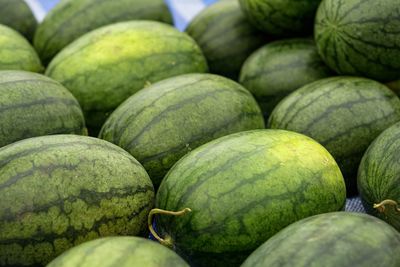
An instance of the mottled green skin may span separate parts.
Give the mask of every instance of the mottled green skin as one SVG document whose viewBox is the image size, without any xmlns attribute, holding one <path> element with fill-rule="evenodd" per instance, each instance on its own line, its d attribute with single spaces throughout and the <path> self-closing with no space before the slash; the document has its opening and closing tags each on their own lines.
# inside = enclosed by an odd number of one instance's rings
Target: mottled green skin
<svg viewBox="0 0 400 267">
<path fill-rule="evenodd" d="M 239 0 L 241 5 L 242 9 L 251 23 L 252 23 L 257 27 L 267 33 L 279 36 L 306 36 L 312 32 L 315 13 L 321 0 Z"/>
<path fill-rule="evenodd" d="M 363 204 L 367 212 L 384 220 L 395 227 L 400 232 L 400 212 L 395 210 L 394 206 L 386 205 L 384 212 L 378 212 L 378 210 L 373 208 L 373 204 L 378 204 L 384 200 L 389 199 L 393 200 L 400 204 L 400 157 L 399 153 L 400 149 L 400 123 L 397 123 L 383 132 L 369 147 L 362 159 L 358 173 L 358 187 Z"/>
<path fill-rule="evenodd" d="M 0 147 L 4 146 L 13 142 L 31 137 L 55 134 L 86 134 L 86 129 L 83 114 L 78 102 L 69 91 L 57 82 L 45 76 L 29 72 L 19 71 L 0 71 Z"/>
<path fill-rule="evenodd" d="M 266 242 L 251 254 L 241 267 L 294 267 L 369 267 L 373 266 L 386 267 L 396 267 L 400 266 L 400 234 L 393 228 L 384 222 L 371 216 L 359 213 L 339 212 L 333 212 L 307 218 L 293 224 L 281 231 Z"/>
<path fill-rule="evenodd" d="M 103 26 L 117 22 L 135 20 L 154 20 L 172 24 L 172 17 L 166 5 L 163 0 L 78 0 L 61 0 L 46 16 L 38 28 L 34 40 L 34 45 L 44 63 L 47 65 L 56 54 L 66 46 L 84 34 Z"/>
<path fill-rule="evenodd" d="M 265 128 L 263 118 L 259 107 L 251 94 L 244 88 L 231 80 L 211 74 L 187 74 L 161 81 L 140 91 L 129 98 L 108 118 L 101 131 L 99 137 L 116 144 L 132 154 L 146 169 L 156 187 L 160 184 L 163 177 L 176 161 L 193 149 L 216 138 L 233 133 L 248 130 Z"/>
<path fill-rule="evenodd" d="M 320 145 L 312 139 L 297 133 L 279 130 L 254 130 L 229 135 L 210 142 L 192 151 L 175 164 L 163 180 L 156 197 L 156 207 L 163 209 L 176 211 L 188 207 L 193 211 L 180 217 L 161 215 L 157 216 L 157 226 L 162 236 L 170 236 L 179 253 L 196 266 L 237 266 L 254 250 L 266 240 L 286 226 L 305 217 L 321 213 L 340 210 L 344 205 L 346 193 L 344 181 L 338 166 L 330 154 Z"/>
<path fill-rule="evenodd" d="M 268 127 L 274 129 L 282 129 L 294 131 L 307 135 L 319 142 L 330 152 L 337 162 L 346 180 L 347 192 L 349 196 L 357 193 L 356 179 L 358 166 L 365 151 L 375 138 L 388 127 L 400 120 L 400 99 L 384 85 L 370 79 L 354 77 L 334 77 L 320 80 L 307 85 L 297 90 L 282 100 L 273 111 L 268 122 Z"/>
<path fill-rule="evenodd" d="M 0 24 L 6 25 L 14 29 L 19 32 L 23 35 L 30 41 L 32 41 L 33 37 L 35 31 L 37 26 L 37 22 L 31 10 L 24 0 L 0 0 Z"/>
<path fill-rule="evenodd" d="M 0 70 L 23 70 L 33 72 L 42 72 L 44 69 L 38 56 L 36 52 L 29 42 L 19 33 L 13 29 L 6 26 L 0 24 Z"/>
<path fill-rule="evenodd" d="M 216 3 L 206 8 L 193 19 L 186 30 L 187 33 L 194 38 L 201 48 L 208 62 L 210 72 L 224 76 L 232 79 L 237 80 L 239 75 L 240 69 L 243 63 L 250 54 L 259 47 L 268 41 L 267 37 L 248 22 L 240 8 L 238 0 L 224 0 Z"/>
<path fill-rule="evenodd" d="M 119 23 L 104 27 L 91 32 L 83 36 L 68 46 L 55 57 L 46 70 L 46 74 L 60 82 L 73 93 L 81 105 L 84 112 L 88 127 L 100 128 L 110 113 L 127 98 L 150 83 L 185 73 L 207 72 L 208 68 L 206 61 L 199 47 L 187 34 L 180 32 L 169 25 L 161 23 L 148 21 L 134 21 Z"/>
<path fill-rule="evenodd" d="M 43 266 L 69 248 L 89 240 L 104 236 L 125 235 L 139 235 L 145 230 L 148 212 L 153 207 L 154 190 L 146 171 L 131 155 L 120 148 L 105 141 L 89 137 L 70 135 L 57 135 L 31 138 L 0 148 L 0 266 Z"/>
<path fill-rule="evenodd" d="M 327 65 L 340 74 L 366 77 L 385 82 L 399 79 L 400 67 L 400 36 L 399 32 L 400 24 L 400 10 L 398 7 L 399 3 L 395 0 L 378 1 L 374 0 L 323 0 L 317 12 L 315 23 L 315 38 L 318 50 Z"/>
<path fill-rule="evenodd" d="M 287 95 L 299 88 L 307 84 L 320 79 L 331 76 L 332 74 L 328 67 L 324 64 L 317 52 L 314 41 L 308 39 L 290 39 L 272 42 L 266 45 L 255 52 L 247 59 L 242 68 L 239 81 L 246 88 L 254 95 L 262 110 L 266 120 L 275 106 Z"/>
<path fill-rule="evenodd" d="M 47 267 L 96 267 L 100 266 L 119 267 L 190 267 L 187 263 L 170 249 L 156 242 L 144 238 L 136 237 L 118 236 L 120 237 L 110 237 L 102 238 L 86 242 L 67 251 L 48 264 Z"/>
</svg>

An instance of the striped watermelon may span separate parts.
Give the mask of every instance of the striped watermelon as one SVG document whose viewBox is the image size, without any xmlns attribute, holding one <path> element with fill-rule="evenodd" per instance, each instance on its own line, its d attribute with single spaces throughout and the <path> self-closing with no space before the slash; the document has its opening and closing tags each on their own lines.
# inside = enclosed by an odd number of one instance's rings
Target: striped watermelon
<svg viewBox="0 0 400 267">
<path fill-rule="evenodd" d="M 166 173 L 172 166 L 178 160 L 189 151 L 209 141 L 231 133 L 247 130 L 264 128 L 264 123 L 260 109 L 252 96 L 247 90 L 231 80 L 211 74 L 187 74 L 161 81 L 138 92 L 127 100 L 111 115 L 102 128 L 99 137 L 116 144 L 132 154 L 147 170 L 156 188 Z"/>
<path fill-rule="evenodd" d="M 318 10 L 315 23 L 315 39 L 319 52 L 326 63 L 330 67 L 340 74 L 360 76 L 366 77 L 385 82 L 399 79 L 400 67 L 400 34 L 399 30 L 400 26 L 400 15 L 399 2 L 395 0 L 348 0 L 344 1 L 332 0 L 323 0 Z"/>
<path fill-rule="evenodd" d="M 78 0 L 61 0 L 46 16 L 38 28 L 34 40 L 34 45 L 44 63 L 48 64 L 53 57 L 63 48 L 76 39 L 86 33 L 102 26 L 122 21 L 137 20 L 143 19 L 146 20 L 156 20 L 172 24 L 172 17 L 166 5 L 163 0 Z"/>
<path fill-rule="evenodd" d="M 46 75 L 60 82 L 73 93 L 83 108 L 88 126 L 98 130 L 112 111 L 126 99 L 134 93 L 151 83 L 180 74 L 198 72 L 204 72 L 208 70 L 206 61 L 199 47 L 187 34 L 181 32 L 166 24 L 147 21 L 134 21 L 115 24 L 98 29 L 81 37 L 67 47 L 55 57 L 46 70 Z"/>
<path fill-rule="evenodd" d="M 315 44 L 311 39 L 288 39 L 269 43 L 255 52 L 247 59 L 242 68 L 239 82 L 255 96 L 264 114 L 265 119 L 269 116 L 273 109 L 284 97 L 302 86 L 312 82 L 332 75 L 331 71 L 325 65 L 318 54 Z M 288 79 L 288 73 L 290 73 L 290 79 Z"/>
<path fill-rule="evenodd" d="M 0 127 L 1 131 L 0 140 L 0 147 L 4 146 L 13 142 L 30 137 L 53 134 L 86 134 L 86 130 L 82 111 L 77 101 L 67 89 L 57 82 L 43 75 L 21 71 L 0 71 Z"/>
<path fill-rule="evenodd" d="M 8 26 L 14 29 L 23 35 L 30 41 L 32 41 L 33 37 L 35 31 L 37 26 L 37 22 L 31 10 L 24 0 L 0 0 L 0 24 Z"/>
<path fill-rule="evenodd" d="M 320 145 L 312 139 L 300 134 L 279 130 L 254 130 L 229 135 L 210 142 L 192 151 L 176 163 L 163 180 L 156 196 L 156 207 L 163 210 L 176 211 L 189 208 L 193 211 L 179 217 L 161 215 L 157 216 L 157 225 L 160 235 L 164 237 L 164 241 L 176 247 L 178 253 L 183 255 L 193 266 L 237 266 L 255 249 L 265 241 L 287 225 L 308 216 L 342 209 L 345 201 L 345 184 L 338 166 L 330 154 Z"/>
<path fill-rule="evenodd" d="M 312 32 L 315 13 L 321 0 L 240 0 L 241 7 L 250 21 L 256 26 L 267 33 L 279 36 L 305 36 Z"/>
<path fill-rule="evenodd" d="M 186 30 L 187 33 L 194 38 L 201 48 L 208 62 L 210 72 L 237 80 L 242 65 L 246 58 L 256 49 L 267 42 L 268 38 L 248 22 L 240 8 L 238 0 L 224 0 L 216 3 L 206 8 L 193 19 Z"/>
<path fill-rule="evenodd" d="M 69 248 L 89 240 L 104 236 L 121 235 L 137 235 L 145 231 L 147 215 L 153 205 L 154 191 L 150 180 L 145 170 L 131 155 L 120 148 L 105 141 L 89 137 L 70 135 L 55 135 L 28 139 L 0 148 L 0 266 L 43 266 Z"/>
<path fill-rule="evenodd" d="M 266 266 L 271 267 L 307 267 L 311 266 L 336 267 L 340 266 L 369 267 L 373 266 L 386 267 L 396 267 L 400 266 L 400 233 L 382 221 L 368 215 L 359 213 L 337 212 L 332 212 L 311 217 L 304 219 L 289 226 L 274 236 L 253 252 L 250 256 L 240 267 L 262 267 Z"/>
<path fill-rule="evenodd" d="M 370 146 L 362 159 L 358 173 L 358 187 L 363 204 L 367 212 L 384 220 L 395 227 L 400 233 L 400 164 L 399 160 L 400 142 L 400 123 L 397 123 L 383 132 Z"/>
<path fill-rule="evenodd" d="M 74 266 L 85 267 L 103 266 L 122 267 L 189 267 L 189 265 L 171 250 L 155 242 L 143 238 L 135 237 L 106 237 L 86 242 L 67 251 L 48 264 L 47 267 L 70 267 Z"/>
<path fill-rule="evenodd" d="M 42 72 L 44 69 L 38 56 L 36 52 L 29 42 L 19 33 L 11 28 L 0 24 L 0 70 L 22 70 L 34 72 Z"/>
<path fill-rule="evenodd" d="M 357 192 L 356 181 L 358 167 L 362 156 L 372 141 L 384 130 L 400 120 L 400 99 L 384 85 L 369 79 L 354 77 L 334 77 L 316 81 L 297 90 L 281 101 L 273 111 L 269 119 L 268 126 L 273 129 L 284 129 L 299 132 L 311 137 L 322 144 L 331 153 L 338 163 L 346 180 L 347 190 L 350 196 Z"/>
</svg>

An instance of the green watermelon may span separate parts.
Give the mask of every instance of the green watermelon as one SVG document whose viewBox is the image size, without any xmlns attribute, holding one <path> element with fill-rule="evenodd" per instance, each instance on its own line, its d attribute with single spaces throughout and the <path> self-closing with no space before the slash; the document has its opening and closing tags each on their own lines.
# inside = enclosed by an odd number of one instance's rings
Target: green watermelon
<svg viewBox="0 0 400 267">
<path fill-rule="evenodd" d="M 400 231 L 400 159 L 399 155 L 400 147 L 400 123 L 397 123 L 383 132 L 369 147 L 362 159 L 358 173 L 358 187 L 363 204 L 367 212 L 386 221 Z M 387 205 L 381 202 L 389 200 Z"/>
<path fill-rule="evenodd" d="M 154 191 L 153 186 L 145 170 L 131 155 L 120 148 L 103 140 L 83 136 L 67 135 L 55 135 L 26 139 L 0 148 L 0 266 L 43 266 L 68 249 L 83 242 L 104 236 L 123 235 L 138 235 L 145 231 L 148 212 L 153 207 Z"/>
<path fill-rule="evenodd" d="M 248 22 L 240 8 L 238 0 L 224 0 L 216 3 L 208 7 L 198 14 L 191 22 L 185 31 L 194 38 L 201 48 L 208 62 L 210 72 L 237 80 L 242 65 L 246 58 L 255 50 L 262 45 L 267 42 L 268 38 L 261 32 L 254 27 Z"/>
<path fill-rule="evenodd" d="M 44 63 L 48 64 L 55 55 L 66 46 L 78 38 L 86 33 L 106 25 L 118 22 L 133 20 L 155 20 L 172 24 L 172 17 L 166 5 L 163 0 L 78 0 L 61 0 L 46 16 L 38 28 L 34 40 L 34 45 Z"/>
<path fill-rule="evenodd" d="M 46 70 L 46 75 L 60 82 L 73 93 L 78 100 L 85 114 L 87 125 L 91 128 L 99 130 L 110 113 L 128 97 L 149 84 L 163 79 L 187 73 L 204 72 L 208 70 L 206 60 L 197 44 L 186 34 L 178 31 L 169 25 L 157 22 L 145 21 L 132 21 L 119 23 L 97 29 L 83 36 L 68 46 L 55 57 Z"/>
<path fill-rule="evenodd" d="M 298 132 L 311 137 L 323 145 L 332 155 L 340 167 L 346 181 L 347 191 L 349 196 L 356 194 L 357 190 L 356 182 L 358 166 L 364 153 L 372 141 L 384 130 L 400 120 L 400 99 L 384 85 L 370 79 L 354 77 L 334 77 L 320 80 L 309 84 L 297 90 L 282 100 L 273 111 L 268 122 L 268 127 L 274 129 L 283 129 Z"/>
<path fill-rule="evenodd" d="M 187 74 L 161 81 L 138 92 L 125 101 L 108 119 L 102 128 L 99 137 L 120 146 L 133 155 L 147 170 L 155 186 L 159 185 L 162 179 L 175 162 L 191 150 L 209 141 L 231 133 L 254 129 L 261 129 L 265 127 L 260 109 L 253 97 L 247 90 L 235 82 L 220 76 L 209 74 Z"/>
<path fill-rule="evenodd" d="M 0 24 L 8 26 L 14 29 L 23 35 L 31 42 L 37 26 L 37 22 L 30 8 L 24 0 L 0 0 Z"/>
<path fill-rule="evenodd" d="M 240 0 L 241 7 L 250 21 L 252 23 L 257 27 L 267 33 L 279 36 L 306 36 L 312 32 L 315 13 L 321 0 Z"/>
<path fill-rule="evenodd" d="M 384 222 L 366 214 L 345 212 L 332 212 L 311 217 L 304 219 L 293 224 L 284 229 L 267 241 L 250 255 L 240 267 L 308 267 L 312 266 L 331 267 L 369 267 L 373 266 L 386 267 L 396 267 L 400 266 L 400 234 L 394 229 Z"/>
<path fill-rule="evenodd" d="M 0 147 L 4 146 L 13 142 L 31 137 L 53 134 L 86 134 L 86 130 L 82 111 L 77 101 L 67 89 L 57 82 L 45 76 L 39 74 L 21 71 L 0 71 L 0 127 L 1 131 L 0 138 Z"/>
<path fill-rule="evenodd" d="M 194 266 L 237 266 L 254 250 L 266 240 L 286 226 L 298 220 L 316 214 L 340 210 L 345 202 L 345 184 L 338 166 L 327 150 L 310 138 L 293 132 L 278 130 L 252 130 L 229 135 L 210 142 L 194 150 L 185 156 L 172 167 L 162 182 L 156 196 L 156 207 L 163 210 L 174 211 L 190 208 L 191 212 L 178 216 L 160 215 L 156 216 L 158 233 Z"/>
<path fill-rule="evenodd" d="M 310 39 L 288 39 L 269 43 L 252 54 L 245 62 L 242 68 L 239 81 L 246 88 L 254 95 L 262 110 L 265 118 L 268 118 L 273 109 L 284 97 L 302 86 L 312 82 L 333 75 L 323 62 L 317 52 L 314 42 Z M 290 78 L 287 77 L 290 72 Z"/>
<path fill-rule="evenodd" d="M 388 82 L 399 79 L 400 67 L 400 36 L 399 32 L 400 24 L 400 15 L 399 2 L 395 0 L 348 0 L 344 1 L 332 0 L 323 0 L 317 12 L 315 23 L 315 40 L 320 54 L 328 66 L 340 74 L 347 75 L 367 77 L 384 82 Z"/>
<path fill-rule="evenodd" d="M 101 238 L 84 243 L 65 252 L 46 266 L 49 267 L 70 267 L 74 266 L 85 267 L 103 266 L 118 267 L 189 267 L 188 264 L 171 250 L 153 241 L 137 237 L 119 236 L 121 237 L 109 237 Z"/>
<path fill-rule="evenodd" d="M 23 70 L 33 72 L 42 72 L 44 69 L 38 56 L 36 52 L 29 42 L 19 33 L 13 29 L 6 26 L 0 24 L 0 70 Z"/>
</svg>

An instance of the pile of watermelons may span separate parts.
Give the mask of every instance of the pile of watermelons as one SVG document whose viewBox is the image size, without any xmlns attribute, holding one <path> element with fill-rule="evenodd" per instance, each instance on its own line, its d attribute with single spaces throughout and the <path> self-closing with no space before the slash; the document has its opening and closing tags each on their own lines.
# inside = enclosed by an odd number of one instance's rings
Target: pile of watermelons
<svg viewBox="0 0 400 267">
<path fill-rule="evenodd" d="M 23 0 L 0 0 L 0 169 L 0 266 L 98 267 L 107 266 L 235 266 L 400 267 L 400 101 L 396 93 L 400 93 L 400 1 L 394 0 L 221 0 L 201 12 L 183 33 L 171 26 L 172 17 L 163 0 L 61 0 L 39 25 Z M 368 214 L 344 212 L 346 197 L 359 195 Z M 158 242 L 147 239 L 150 231 Z"/>
</svg>

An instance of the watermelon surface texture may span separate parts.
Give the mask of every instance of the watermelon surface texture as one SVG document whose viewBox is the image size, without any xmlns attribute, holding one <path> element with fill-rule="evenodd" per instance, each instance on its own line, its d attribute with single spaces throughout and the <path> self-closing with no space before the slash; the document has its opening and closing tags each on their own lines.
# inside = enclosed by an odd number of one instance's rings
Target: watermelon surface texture
<svg viewBox="0 0 400 267">
<path fill-rule="evenodd" d="M 83 114 L 78 102 L 68 90 L 59 83 L 45 76 L 34 73 L 22 71 L 0 71 L 0 127 L 1 131 L 0 138 L 0 147 L 4 146 L 13 142 L 31 137 L 54 134 L 86 134 L 86 129 Z"/>
<path fill-rule="evenodd" d="M 147 21 L 133 21 L 114 24 L 100 28 L 83 36 L 68 46 L 55 57 L 46 70 L 46 75 L 60 82 L 73 93 L 78 100 L 84 112 L 87 124 L 91 128 L 100 128 L 110 113 L 128 97 L 149 84 L 163 79 L 187 73 L 204 72 L 208 70 L 207 63 L 199 47 L 187 34 L 180 32 L 169 25 L 163 23 Z"/>
<path fill-rule="evenodd" d="M 262 267 L 266 266 L 271 267 L 308 267 L 313 266 L 317 267 L 321 266 L 326 267 L 369 267 L 373 266 L 388 267 L 396 267 L 400 266 L 400 234 L 394 228 L 382 221 L 366 214 L 342 212 L 332 212 L 307 218 L 297 222 L 289 226 L 281 231 L 266 242 L 250 255 L 248 259 L 240 267 Z"/>
<path fill-rule="evenodd" d="M 358 173 L 358 187 L 363 204 L 367 212 L 384 220 L 395 227 L 400 232 L 400 206 L 392 205 L 385 205 L 381 208 L 374 208 L 374 204 L 379 204 L 385 200 L 392 200 L 400 204 L 400 160 L 399 156 L 400 146 L 400 123 L 397 123 L 383 132 L 370 146 L 364 156 L 361 162 Z"/>
<path fill-rule="evenodd" d="M 0 24 L 0 70 L 23 70 L 33 72 L 42 72 L 44 69 L 38 56 L 36 52 L 29 42 L 19 33 L 10 27 L 6 26 Z"/>
<path fill-rule="evenodd" d="M 318 53 L 314 42 L 310 39 L 288 39 L 286 40 L 274 41 L 262 47 L 252 54 L 245 62 L 242 68 L 239 81 L 246 88 L 254 95 L 262 110 L 265 118 L 268 118 L 274 107 L 287 95 L 304 85 L 320 79 L 332 76 L 332 72 L 323 62 Z"/>
<path fill-rule="evenodd" d="M 34 45 L 44 63 L 47 65 L 55 55 L 67 45 L 86 33 L 106 25 L 118 22 L 134 20 L 154 20 L 172 24 L 172 17 L 166 5 L 163 0 L 78 0 L 61 0 L 46 16 L 43 21 L 38 27 L 34 40 Z"/>
<path fill-rule="evenodd" d="M 338 166 L 330 154 L 319 144 L 306 136 L 292 132 L 280 130 L 252 130 L 238 133 L 219 138 L 196 149 L 185 156 L 174 165 L 163 180 L 156 196 L 156 207 L 164 210 L 175 211 L 190 208 L 192 212 L 179 216 L 157 215 L 157 228 L 161 236 L 170 241 L 179 253 L 195 266 L 237 266 L 254 250 L 265 241 L 286 226 L 305 217 L 327 212 L 340 210 L 345 202 L 345 187 L 344 180 Z"/>
<path fill-rule="evenodd" d="M 148 212 L 153 207 L 154 191 L 153 186 L 145 170 L 131 155 L 120 148 L 106 141 L 89 137 L 70 135 L 55 135 L 28 139 L 0 148 L 0 266 L 43 266 L 71 247 L 86 241 L 105 236 L 124 235 L 139 235 L 145 231 Z"/>
<path fill-rule="evenodd" d="M 120 146 L 133 155 L 147 170 L 155 186 L 159 185 L 162 179 L 175 162 L 191 150 L 209 141 L 228 134 L 247 130 L 264 128 L 264 121 L 259 107 L 251 94 L 244 88 L 235 82 L 220 76 L 209 74 L 187 74 L 161 81 L 140 91 L 129 98 L 111 115 L 102 128 L 99 137 Z"/>
<path fill-rule="evenodd" d="M 251 23 L 252 23 L 257 27 L 267 33 L 279 36 L 306 36 L 312 32 L 315 13 L 321 0 L 240 0 L 240 3 L 243 10 Z"/>
<path fill-rule="evenodd" d="M 48 264 L 47 267 L 73 267 L 77 266 L 82 267 L 108 266 L 113 267 L 190 267 L 187 263 L 171 250 L 156 242 L 138 237 L 118 236 L 120 237 L 106 237 L 86 242 L 67 251 Z"/>
<path fill-rule="evenodd" d="M 268 127 L 274 129 L 284 129 L 302 133 L 313 138 L 324 146 L 332 155 L 339 165 L 346 181 L 348 195 L 354 195 L 357 191 L 356 183 L 358 166 L 364 153 L 375 138 L 384 130 L 400 120 L 400 100 L 394 93 L 385 86 L 373 80 L 355 77 L 334 77 L 320 80 L 307 85 L 294 92 L 281 101 L 273 111 L 269 119 Z"/>
<path fill-rule="evenodd" d="M 0 0 L 0 24 L 8 26 L 14 29 L 20 33 L 26 38 L 30 41 L 32 41 L 33 37 L 35 31 L 37 26 L 37 22 L 30 8 L 24 0 Z"/>
<path fill-rule="evenodd" d="M 198 43 L 207 59 L 211 73 L 219 74 L 232 79 L 237 80 L 242 64 L 251 53 L 263 44 L 267 42 L 268 38 L 261 32 L 249 23 L 240 8 L 238 0 L 223 0 L 209 6 L 196 16 L 190 23 L 186 31 Z"/>
<path fill-rule="evenodd" d="M 344 1 L 332 0 L 323 0 L 317 12 L 315 23 L 315 30 L 314 34 L 318 50 L 327 65 L 340 74 L 344 75 L 361 76 L 371 78 L 379 81 L 386 82 L 399 79 L 400 67 L 400 10 L 398 1 L 384 0 L 348 0 Z"/>
</svg>

